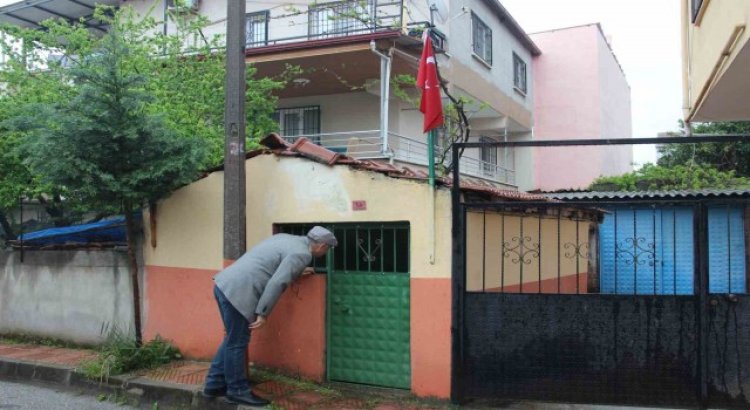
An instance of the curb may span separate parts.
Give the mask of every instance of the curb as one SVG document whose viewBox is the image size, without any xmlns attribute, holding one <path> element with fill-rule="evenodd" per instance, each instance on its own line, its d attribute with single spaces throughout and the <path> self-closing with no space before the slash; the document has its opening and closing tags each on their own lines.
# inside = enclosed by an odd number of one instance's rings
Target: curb
<svg viewBox="0 0 750 410">
<path fill-rule="evenodd" d="M 158 403 L 159 409 L 196 409 L 219 410 L 235 410 L 254 409 L 254 407 L 242 406 L 231 404 L 222 399 L 206 399 L 203 395 L 199 386 L 191 387 L 165 383 L 131 375 L 112 376 L 105 382 L 98 382 L 87 378 L 70 367 L 11 359 L 0 357 L 0 380 L 49 384 L 68 389 L 93 395 L 104 393 L 110 395 L 126 398 L 129 405 L 150 410 L 154 403 Z"/>
</svg>

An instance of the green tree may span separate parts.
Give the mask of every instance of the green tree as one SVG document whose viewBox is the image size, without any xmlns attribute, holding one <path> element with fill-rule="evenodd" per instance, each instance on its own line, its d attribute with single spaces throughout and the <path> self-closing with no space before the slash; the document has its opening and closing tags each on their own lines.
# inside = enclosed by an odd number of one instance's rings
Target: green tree
<svg viewBox="0 0 750 410">
<path fill-rule="evenodd" d="M 118 30 L 118 34 L 128 46 L 129 52 L 121 57 L 121 71 L 148 77 L 142 88 L 153 98 L 143 104 L 146 114 L 159 115 L 175 134 L 183 138 L 199 137 L 208 152 L 199 166 L 209 169 L 223 162 L 224 59 L 220 36 L 209 38 L 203 35 L 203 28 L 209 23 L 205 17 L 175 13 L 168 18 L 177 27 L 165 36 L 159 30 L 161 22 L 153 17 L 151 11 L 144 15 L 137 15 L 130 6 L 117 9 L 98 7 L 95 13 L 97 19 Z M 7 57 L 7 61 L 0 70 L 0 224 L 4 220 L 2 211 L 14 207 L 21 196 L 46 202 L 47 211 L 59 225 L 66 225 L 81 214 L 85 207 L 77 203 L 77 196 L 67 194 L 67 187 L 52 185 L 40 177 L 23 161 L 24 155 L 18 148 L 27 135 L 26 129 L 8 129 L 9 121 L 21 114 L 19 110 L 31 104 L 55 104 L 71 100 L 78 89 L 71 79 L 71 68 L 89 61 L 97 56 L 107 38 L 97 35 L 81 24 L 73 24 L 60 20 L 49 20 L 42 23 L 44 30 L 32 30 L 8 25 L 0 27 L 0 49 Z M 284 87 L 287 80 L 300 71 L 292 66 L 274 78 L 258 78 L 254 66 L 247 69 L 247 99 L 246 103 L 248 148 L 256 147 L 258 138 L 277 128 L 272 116 L 277 101 L 274 92 Z"/>
<path fill-rule="evenodd" d="M 660 154 L 658 165 L 669 167 L 694 164 L 710 166 L 722 171 L 734 171 L 738 176 L 750 177 L 750 142 L 731 142 L 727 143 L 674 144 L 657 147 Z M 741 134 L 750 135 L 750 122 L 715 122 L 713 123 L 702 123 L 693 125 L 693 134 Z M 685 132 L 685 125 L 681 122 L 681 127 Z"/>
<path fill-rule="evenodd" d="M 657 190 L 690 190 L 711 188 L 715 189 L 750 188 L 750 179 L 738 176 L 732 171 L 725 172 L 708 165 L 678 165 L 670 167 L 651 164 L 647 164 L 638 170 L 618 176 L 601 177 L 594 181 L 589 188 L 596 191 L 634 191 Z"/>
<path fill-rule="evenodd" d="M 70 69 L 71 88 L 69 101 L 28 105 L 23 113 L 11 121 L 14 128 L 28 133 L 24 141 L 24 162 L 35 175 L 39 175 L 44 182 L 56 186 L 65 187 L 67 195 L 93 208 L 124 212 L 126 219 L 127 243 L 135 305 L 136 342 L 141 343 L 140 312 L 140 294 L 138 286 L 138 271 L 135 253 L 136 212 L 143 204 L 160 199 L 176 188 L 192 181 L 204 160 L 205 148 L 196 137 L 182 135 L 170 128 L 164 118 L 148 111 L 154 99 L 149 90 L 147 77 L 126 68 L 132 53 L 127 39 L 116 24 L 98 43 L 94 52 Z"/>
</svg>

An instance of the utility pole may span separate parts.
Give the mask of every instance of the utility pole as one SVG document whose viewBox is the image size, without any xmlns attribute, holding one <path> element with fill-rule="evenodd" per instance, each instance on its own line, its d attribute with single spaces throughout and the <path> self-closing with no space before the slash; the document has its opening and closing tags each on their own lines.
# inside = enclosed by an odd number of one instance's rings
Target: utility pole
<svg viewBox="0 0 750 410">
<path fill-rule="evenodd" d="M 236 260 L 246 251 L 246 230 L 245 147 L 245 96 L 246 90 L 245 47 L 246 43 L 245 22 L 245 0 L 227 0 L 227 7 L 225 110 L 225 145 L 224 168 L 224 224 L 223 257 L 226 264 Z"/>
</svg>

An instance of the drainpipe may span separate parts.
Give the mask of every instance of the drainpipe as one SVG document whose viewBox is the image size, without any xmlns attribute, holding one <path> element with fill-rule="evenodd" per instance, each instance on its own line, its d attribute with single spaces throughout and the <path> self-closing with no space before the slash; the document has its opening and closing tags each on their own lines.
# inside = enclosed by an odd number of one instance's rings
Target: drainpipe
<svg viewBox="0 0 750 410">
<path fill-rule="evenodd" d="M 373 39 L 370 43 L 370 48 L 373 53 L 380 57 L 381 61 L 380 80 L 380 135 L 382 143 L 382 149 L 381 151 L 383 155 L 390 156 L 388 146 L 388 134 L 389 112 L 389 95 L 392 54 L 392 48 L 387 55 L 377 50 L 375 41 Z"/>
</svg>

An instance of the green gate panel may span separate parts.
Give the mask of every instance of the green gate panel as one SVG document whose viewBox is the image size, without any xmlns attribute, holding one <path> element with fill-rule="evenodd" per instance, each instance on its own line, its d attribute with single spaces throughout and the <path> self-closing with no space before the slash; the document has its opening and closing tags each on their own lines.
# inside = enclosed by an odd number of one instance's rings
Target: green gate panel
<svg viewBox="0 0 750 410">
<path fill-rule="evenodd" d="M 410 357 L 410 298 L 409 275 L 401 273 L 373 273 L 332 271 L 329 277 L 329 292 L 328 301 L 329 315 L 328 372 L 330 380 L 358 383 L 408 389 L 411 384 Z"/>
</svg>

